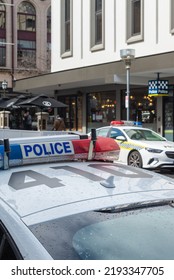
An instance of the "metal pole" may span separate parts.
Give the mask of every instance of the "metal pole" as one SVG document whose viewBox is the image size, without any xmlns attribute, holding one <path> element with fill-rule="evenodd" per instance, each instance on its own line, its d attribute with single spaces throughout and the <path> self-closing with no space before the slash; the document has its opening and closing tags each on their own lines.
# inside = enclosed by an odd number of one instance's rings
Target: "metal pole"
<svg viewBox="0 0 174 280">
<path fill-rule="evenodd" d="M 130 113 L 130 103 L 129 105 L 130 101 L 130 67 L 126 67 L 127 81 L 127 121 L 129 121 Z"/>
<path fill-rule="evenodd" d="M 126 102 L 125 103 L 127 110 L 127 119 L 129 122 L 130 115 L 130 111 L 129 113 L 130 109 L 130 74 L 131 60 L 134 59 L 135 55 L 135 50 L 133 49 L 121 49 L 120 51 L 120 55 L 122 59 L 125 63 L 126 72 L 127 78 L 127 90 L 125 100 Z"/>
</svg>

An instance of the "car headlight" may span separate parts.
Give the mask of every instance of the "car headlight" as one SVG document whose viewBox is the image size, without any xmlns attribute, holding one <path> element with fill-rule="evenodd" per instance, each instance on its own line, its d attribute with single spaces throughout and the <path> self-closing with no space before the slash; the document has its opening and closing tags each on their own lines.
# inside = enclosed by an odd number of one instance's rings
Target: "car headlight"
<svg viewBox="0 0 174 280">
<path fill-rule="evenodd" d="M 163 151 L 164 150 L 152 148 L 145 148 L 148 152 L 155 153 L 162 153 Z"/>
</svg>

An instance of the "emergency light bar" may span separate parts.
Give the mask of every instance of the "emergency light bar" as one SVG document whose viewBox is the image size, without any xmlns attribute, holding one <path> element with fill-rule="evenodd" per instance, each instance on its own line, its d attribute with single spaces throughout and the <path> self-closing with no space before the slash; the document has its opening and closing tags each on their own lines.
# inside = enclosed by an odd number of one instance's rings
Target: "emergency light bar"
<svg viewBox="0 0 174 280">
<path fill-rule="evenodd" d="M 35 163 L 40 163 L 61 161 L 70 160 L 89 160 L 89 154 L 90 144 L 92 140 L 90 138 L 82 137 L 82 138 L 78 135 L 64 135 L 60 135 L 52 136 L 45 136 L 25 138 L 14 138 L 9 140 L 10 151 L 8 154 L 9 166 L 17 166 Z M 90 159 L 96 160 L 100 160 L 111 161 L 118 159 L 119 155 L 119 147 L 115 140 L 110 138 L 104 138 L 102 137 L 95 140 L 95 144 L 92 149 Z M 0 169 L 8 169 L 4 167 L 5 149 L 3 144 L 0 142 Z"/>
<path fill-rule="evenodd" d="M 121 120 L 113 120 L 115 121 L 111 121 L 110 125 L 115 126 L 142 126 L 142 123 L 137 121 L 133 121 Z"/>
</svg>

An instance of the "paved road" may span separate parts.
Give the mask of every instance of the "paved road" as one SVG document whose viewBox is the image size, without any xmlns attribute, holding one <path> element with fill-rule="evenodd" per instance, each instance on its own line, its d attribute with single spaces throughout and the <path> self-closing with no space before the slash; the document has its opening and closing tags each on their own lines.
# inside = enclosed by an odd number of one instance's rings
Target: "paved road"
<svg viewBox="0 0 174 280">
<path fill-rule="evenodd" d="M 157 173 L 170 177 L 174 179 L 174 168 L 171 172 L 171 170 L 165 170 L 158 172 L 160 171 L 154 171 Z"/>
</svg>

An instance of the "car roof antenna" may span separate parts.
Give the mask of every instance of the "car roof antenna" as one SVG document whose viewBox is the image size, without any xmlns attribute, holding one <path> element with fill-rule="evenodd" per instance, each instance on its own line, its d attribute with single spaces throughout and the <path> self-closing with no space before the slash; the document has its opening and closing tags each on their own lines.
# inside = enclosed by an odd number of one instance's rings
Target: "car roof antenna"
<svg viewBox="0 0 174 280">
<path fill-rule="evenodd" d="M 104 181 L 100 182 L 101 185 L 107 188 L 116 188 L 116 185 L 114 183 L 114 176 L 110 176 Z"/>
</svg>

